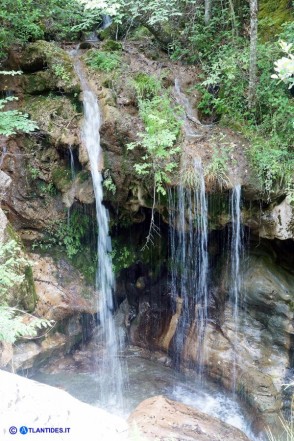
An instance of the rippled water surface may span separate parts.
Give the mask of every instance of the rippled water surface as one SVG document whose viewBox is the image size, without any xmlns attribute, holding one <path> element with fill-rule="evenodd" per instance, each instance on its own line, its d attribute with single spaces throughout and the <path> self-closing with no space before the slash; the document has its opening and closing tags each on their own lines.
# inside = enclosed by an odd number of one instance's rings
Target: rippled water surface
<svg viewBox="0 0 294 441">
<path fill-rule="evenodd" d="M 253 441 L 257 441 L 261 439 L 254 436 L 250 429 L 250 416 L 246 411 L 234 398 L 214 384 L 206 382 L 204 384 L 188 378 L 182 374 L 174 371 L 158 362 L 149 360 L 132 353 L 127 355 L 125 359 L 129 375 L 130 381 L 125 392 L 125 406 L 123 410 L 118 408 L 115 402 L 106 410 L 127 417 L 138 404 L 145 399 L 157 395 L 164 395 L 170 398 L 184 403 L 222 420 L 242 430 Z M 65 390 L 78 399 L 92 405 L 103 407 L 97 398 L 99 390 L 99 381 L 105 381 L 103 376 L 98 377 L 96 373 L 80 373 L 67 371 L 55 374 L 37 373 L 33 379 Z"/>
</svg>

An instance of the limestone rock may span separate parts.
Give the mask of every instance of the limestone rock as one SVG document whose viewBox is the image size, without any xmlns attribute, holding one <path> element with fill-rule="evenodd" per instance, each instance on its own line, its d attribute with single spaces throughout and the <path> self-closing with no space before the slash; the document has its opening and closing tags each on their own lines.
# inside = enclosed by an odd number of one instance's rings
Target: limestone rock
<svg viewBox="0 0 294 441">
<path fill-rule="evenodd" d="M 7 174 L 0 170 L 0 199 L 1 201 L 4 197 L 6 191 L 9 187 L 11 184 L 11 177 Z"/>
<path fill-rule="evenodd" d="M 13 348 L 11 343 L 3 342 L 4 341 L 0 342 L 0 368 L 4 367 L 12 360 L 13 354 Z"/>
<path fill-rule="evenodd" d="M 78 323 L 80 318 L 72 319 L 76 322 L 75 327 L 71 326 L 70 333 L 68 332 L 64 334 L 57 332 L 48 335 L 46 338 L 34 341 L 21 341 L 15 344 L 13 350 L 13 358 L 11 365 L 14 371 L 20 371 L 20 370 L 36 368 L 43 366 L 55 357 L 60 358 L 68 354 L 73 346 L 80 341 L 80 337 L 82 330 Z"/>
<path fill-rule="evenodd" d="M 290 202 L 288 196 L 279 204 L 272 207 L 264 212 L 261 217 L 260 236 L 261 237 L 269 239 L 273 239 L 276 238 L 281 240 L 294 239 L 294 206 Z"/>
<path fill-rule="evenodd" d="M 292 305 L 294 293 L 294 276 L 287 271 L 275 264 L 274 260 L 270 256 L 257 255 L 249 257 L 251 259 L 244 264 L 242 289 L 245 301 L 248 306 L 252 311 L 252 315 L 264 325 L 271 335 L 275 343 L 289 349 L 291 345 L 291 339 L 294 332 L 292 324 L 294 315 Z"/>
<path fill-rule="evenodd" d="M 65 261 L 61 261 L 56 265 L 51 257 L 42 257 L 37 254 L 31 254 L 30 256 L 33 263 L 33 276 L 35 281 L 36 293 L 38 299 L 35 313 L 39 316 L 45 317 L 47 319 L 59 321 L 72 316 L 76 314 L 85 313 L 93 314 L 96 310 L 95 300 L 92 294 L 92 289 L 86 286 L 78 273 Z"/>
<path fill-rule="evenodd" d="M 0 207 L 0 244 L 2 244 L 4 243 L 5 235 L 5 231 L 8 224 L 8 221 L 2 209 Z"/>
<path fill-rule="evenodd" d="M 44 41 L 37 41 L 27 46 L 22 55 L 19 61 L 21 69 L 26 73 L 35 73 L 41 71 L 49 70 L 51 75 L 50 82 L 52 82 L 51 89 L 61 90 L 67 93 L 79 93 L 80 89 L 79 81 L 73 67 L 72 59 L 68 53 L 53 43 L 51 43 Z M 40 90 L 40 84 L 46 86 L 46 81 L 36 82 L 37 92 L 43 92 L 42 86 Z M 32 84 L 29 88 L 29 93 L 35 93 Z"/>
<path fill-rule="evenodd" d="M 144 440 L 166 440 L 171 439 L 177 441 L 249 441 L 246 435 L 239 430 L 217 419 L 185 405 L 168 399 L 163 396 L 157 396 L 148 399 L 140 403 L 128 419 L 129 424 L 136 430 L 137 429 L 142 436 Z"/>
<path fill-rule="evenodd" d="M 127 425 L 121 418 L 111 415 L 104 410 L 93 407 L 74 398 L 64 391 L 6 372 L 0 370 L 0 393 L 1 397 L 0 406 L 1 427 L 0 432 L 2 440 L 11 440 L 11 435 L 9 431 L 10 426 L 16 426 L 18 430 L 21 426 L 25 425 L 29 428 L 69 428 L 69 433 L 58 433 L 57 440 L 64 441 L 79 441 L 84 438 L 90 441 L 122 441 L 127 440 Z M 49 441 L 56 437 L 51 433 L 36 434 L 27 436 L 45 441 Z M 24 436 L 19 433 L 13 436 L 17 438 Z"/>
</svg>

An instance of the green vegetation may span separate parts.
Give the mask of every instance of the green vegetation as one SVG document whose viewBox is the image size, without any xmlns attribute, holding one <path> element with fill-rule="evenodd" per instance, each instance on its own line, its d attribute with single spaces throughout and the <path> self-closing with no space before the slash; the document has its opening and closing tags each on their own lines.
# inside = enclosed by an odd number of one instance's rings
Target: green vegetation
<svg viewBox="0 0 294 441">
<path fill-rule="evenodd" d="M 87 65 L 93 69 L 100 70 L 107 72 L 110 72 L 117 68 L 120 64 L 120 57 L 117 53 L 113 52 L 101 51 L 93 49 L 92 49 L 87 52 L 86 61 Z"/>
<path fill-rule="evenodd" d="M 18 309 L 4 306 L 0 306 L 0 341 L 4 341 L 10 343 L 15 343 L 16 340 L 22 337 L 27 338 L 33 338 L 38 336 L 39 330 L 51 328 L 55 322 L 44 319 L 37 318 L 26 312 Z M 30 321 L 27 321 L 29 317 Z"/>
<path fill-rule="evenodd" d="M 87 215 L 79 213 L 79 211 L 75 210 L 71 213 L 68 221 L 64 220 L 54 221 L 47 227 L 45 238 L 41 241 L 36 242 L 32 248 L 39 248 L 42 250 L 48 250 L 52 248 L 58 247 L 65 251 L 68 258 L 72 258 L 79 253 L 83 251 L 83 241 L 85 238 L 90 223 L 90 219 Z"/>
<path fill-rule="evenodd" d="M 19 286 L 24 280 L 25 276 L 22 272 L 22 268 L 28 264 L 27 260 L 21 255 L 21 249 L 15 240 L 11 240 L 5 244 L 0 245 L 0 295 L 1 303 L 5 302 L 7 291 L 14 286 Z"/>
<path fill-rule="evenodd" d="M 134 166 L 137 173 L 142 176 L 152 176 L 154 183 L 154 187 L 158 194 L 165 195 L 166 191 L 164 185 L 170 182 L 170 176 L 177 166 L 176 155 L 180 150 L 176 143 L 178 137 L 180 133 L 181 122 L 179 118 L 179 109 L 174 107 L 167 91 L 163 87 L 158 79 L 144 74 L 138 74 L 133 81 L 134 87 L 137 95 L 139 110 L 139 114 L 143 121 L 145 127 L 145 131 L 139 134 L 140 141 L 128 145 L 129 150 L 139 147 L 144 147 L 145 153 L 142 157 L 144 163 L 138 163 Z"/>
<path fill-rule="evenodd" d="M 15 101 L 19 98 L 15 97 L 8 97 L 4 99 L 0 99 L 0 135 L 9 136 L 15 134 L 19 132 L 29 133 L 37 129 L 37 124 L 33 121 L 29 120 L 29 115 L 25 113 L 20 112 L 16 110 L 10 110 L 4 111 L 5 104 L 12 101 Z"/>
<path fill-rule="evenodd" d="M 107 176 L 106 174 L 106 178 L 103 181 L 103 185 L 107 191 L 111 192 L 114 195 L 116 192 L 116 187 L 110 174 L 107 173 L 110 171 L 106 170 Z"/>
<path fill-rule="evenodd" d="M 207 182 L 212 185 L 216 184 L 220 189 L 228 187 L 230 183 L 228 176 L 228 168 L 230 163 L 229 154 L 229 150 L 225 147 L 217 148 L 215 147 L 210 161 L 208 165 L 205 170 L 205 174 Z"/>
<path fill-rule="evenodd" d="M 112 253 L 111 251 L 112 264 L 114 273 L 118 274 L 121 270 L 130 267 L 134 261 L 136 256 L 136 252 L 133 248 L 132 246 L 128 245 L 129 246 L 121 244 L 119 241 L 115 240 L 112 240 Z"/>
<path fill-rule="evenodd" d="M 64 40 L 75 40 L 81 37 L 82 33 L 92 31 L 93 27 L 98 27 L 102 21 L 100 11 L 85 11 L 81 3 L 75 0 L 39 0 L 37 3 L 33 0 L 1 0 L 0 17 L 0 59 L 4 56 L 11 43 L 18 44 L 23 44 L 41 39 L 61 41 Z"/>
<path fill-rule="evenodd" d="M 6 305 L 10 290 L 19 288 L 26 278 L 25 270 L 29 265 L 29 261 L 22 256 L 20 245 L 18 245 L 16 241 L 12 240 L 8 242 L 0 245 L 0 341 L 4 341 L 9 343 L 13 343 L 20 337 L 34 337 L 38 335 L 39 329 L 51 327 L 54 322 L 43 319 L 39 319 L 24 311 L 20 310 L 16 307 Z"/>
</svg>

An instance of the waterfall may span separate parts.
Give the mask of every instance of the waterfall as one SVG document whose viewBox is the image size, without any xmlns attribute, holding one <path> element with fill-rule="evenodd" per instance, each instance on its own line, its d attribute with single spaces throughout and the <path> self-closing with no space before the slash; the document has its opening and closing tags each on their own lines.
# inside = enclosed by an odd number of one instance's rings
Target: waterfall
<svg viewBox="0 0 294 441">
<path fill-rule="evenodd" d="M 71 176 L 72 182 L 74 182 L 76 176 L 74 164 L 74 159 L 73 154 L 72 147 L 70 144 L 68 148 L 70 160 Z M 70 214 L 71 208 L 69 205 L 67 212 L 67 221 L 68 227 L 70 224 Z"/>
<path fill-rule="evenodd" d="M 181 107 L 183 111 L 183 128 L 187 138 L 199 138 L 201 135 L 196 131 L 195 126 L 200 126 L 202 125 L 198 118 L 197 114 L 191 105 L 189 99 L 182 93 L 179 80 L 176 77 L 175 81 L 175 85 L 174 94 L 177 102 Z"/>
<path fill-rule="evenodd" d="M 108 28 L 112 23 L 112 18 L 108 15 L 107 14 L 103 14 L 102 17 L 102 24 L 100 28 L 100 29 L 104 30 Z"/>
<path fill-rule="evenodd" d="M 114 308 L 113 298 L 114 278 L 110 253 L 111 249 L 111 240 L 109 233 L 108 211 L 103 204 L 102 176 L 101 171 L 103 161 L 99 130 L 100 128 L 100 112 L 97 99 L 84 75 L 78 59 L 75 59 L 75 68 L 80 80 L 83 93 L 84 119 L 82 130 L 82 141 L 86 147 L 89 158 L 96 203 L 96 212 L 98 228 L 98 242 L 97 246 L 98 260 L 98 264 L 96 276 L 96 287 L 99 293 L 99 299 L 98 312 L 102 331 L 99 336 L 104 347 L 102 355 L 99 361 L 100 391 L 100 400 L 102 404 L 109 408 L 115 405 L 115 407 L 123 408 L 123 392 L 124 384 L 123 371 L 119 356 L 121 348 L 113 316 Z"/>
<path fill-rule="evenodd" d="M 68 148 L 69 150 L 70 162 L 71 172 L 71 176 L 73 182 L 74 180 L 76 175 L 75 171 L 74 160 L 73 154 L 72 147 L 70 144 Z"/>
<path fill-rule="evenodd" d="M 236 185 L 233 189 L 230 196 L 231 227 L 230 256 L 230 280 L 229 278 L 230 288 L 229 295 L 233 310 L 233 315 L 234 329 L 235 327 L 233 342 L 235 347 L 234 351 L 233 382 L 233 389 L 235 392 L 236 386 L 236 374 L 237 352 L 239 318 L 240 294 L 241 281 L 240 268 L 240 260 L 242 252 L 242 239 L 243 235 L 241 221 L 241 185 Z"/>
<path fill-rule="evenodd" d="M 176 362 L 179 366 L 181 357 L 188 329 L 194 319 L 197 336 L 197 362 L 201 373 L 204 360 L 203 339 L 207 321 L 208 313 L 208 264 L 207 241 L 208 237 L 207 216 L 207 204 L 205 192 L 205 183 L 201 160 L 194 160 L 193 168 L 182 171 L 184 177 L 175 194 L 170 190 L 169 194 L 170 228 L 170 249 L 172 266 L 171 271 L 171 294 L 174 301 L 180 296 L 182 300 L 182 312 L 179 322 L 174 344 L 175 344 Z M 184 181 L 188 174 L 190 178 L 190 186 Z"/>
</svg>

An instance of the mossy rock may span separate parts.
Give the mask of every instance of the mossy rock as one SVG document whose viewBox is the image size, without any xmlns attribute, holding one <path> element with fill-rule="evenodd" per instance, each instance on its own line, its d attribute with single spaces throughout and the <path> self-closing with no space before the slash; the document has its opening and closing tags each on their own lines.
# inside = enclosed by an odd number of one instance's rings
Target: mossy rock
<svg viewBox="0 0 294 441">
<path fill-rule="evenodd" d="M 52 180 L 56 188 L 62 192 L 62 193 L 68 191 L 71 186 L 71 173 L 69 169 L 65 167 L 61 166 L 60 166 L 53 168 L 52 175 Z"/>
<path fill-rule="evenodd" d="M 56 82 L 49 70 L 41 71 L 36 73 L 23 76 L 23 89 L 26 94 L 39 94 L 47 92 L 54 90 L 56 86 Z"/>
<path fill-rule="evenodd" d="M 277 36 L 281 31 L 281 26 L 282 24 L 293 20 L 293 9 L 291 5 L 292 2 L 289 0 L 261 0 L 259 6 L 259 14 L 258 14 L 260 34 L 263 40 L 272 40 L 277 38 Z"/>
<path fill-rule="evenodd" d="M 18 307 L 26 311 L 32 312 L 35 308 L 37 300 L 36 292 L 35 287 L 32 270 L 30 264 L 22 263 L 15 268 L 15 273 L 19 275 L 23 275 L 25 277 L 21 283 L 18 282 L 15 286 L 10 287 L 4 294 L 1 298 L 1 302 L 5 303 L 10 306 L 14 307 Z M 9 257 L 14 258 L 20 257 L 19 254 L 24 255 L 24 247 L 22 243 L 21 239 L 10 223 L 7 223 L 5 230 L 4 238 L 4 242 L 8 243 L 12 241 L 16 242 L 19 247 L 21 248 L 21 252 L 17 251 L 13 252 L 13 254 L 9 254 Z"/>
<path fill-rule="evenodd" d="M 48 96 L 27 96 L 24 101 L 23 110 L 28 113 L 33 120 L 36 121 L 40 130 L 47 133 L 52 138 L 58 142 L 67 138 L 72 134 L 68 127 L 69 121 L 73 121 L 77 113 L 75 106 L 72 103 L 70 99 L 65 96 L 50 95 Z"/>
<path fill-rule="evenodd" d="M 20 62 L 21 69 L 26 73 L 34 73 L 48 70 L 50 77 L 50 84 L 51 90 L 59 90 L 67 93 L 71 93 L 75 94 L 80 92 L 80 82 L 74 70 L 72 59 L 68 53 L 54 44 L 44 41 L 38 41 L 31 44 L 25 49 Z M 36 86 L 40 87 L 39 82 Z"/>
</svg>

